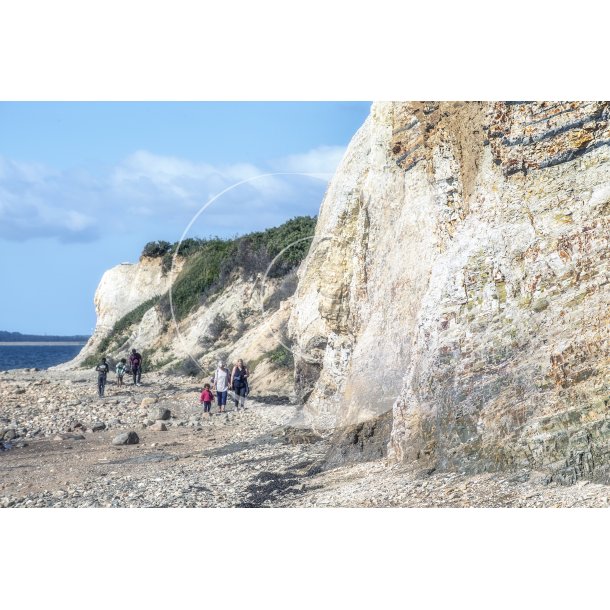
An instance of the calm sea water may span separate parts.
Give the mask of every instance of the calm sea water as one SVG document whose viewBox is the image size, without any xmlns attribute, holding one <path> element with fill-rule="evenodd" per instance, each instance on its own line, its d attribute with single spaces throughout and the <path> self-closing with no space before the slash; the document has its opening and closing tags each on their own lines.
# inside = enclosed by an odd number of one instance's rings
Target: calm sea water
<svg viewBox="0 0 610 610">
<path fill-rule="evenodd" d="M 47 368 L 70 360 L 76 356 L 82 348 L 82 345 L 35 345 L 37 346 L 13 344 L 14 345 L 0 345 L 0 371 L 21 368 Z"/>
</svg>

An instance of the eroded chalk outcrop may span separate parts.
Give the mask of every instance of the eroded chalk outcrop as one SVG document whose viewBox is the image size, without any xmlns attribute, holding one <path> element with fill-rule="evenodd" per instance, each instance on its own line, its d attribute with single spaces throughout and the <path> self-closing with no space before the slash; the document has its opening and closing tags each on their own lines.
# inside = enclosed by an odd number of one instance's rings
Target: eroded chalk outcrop
<svg viewBox="0 0 610 610">
<path fill-rule="evenodd" d="M 322 204 L 314 242 L 301 271 L 290 327 L 301 354 L 296 363 L 296 379 L 308 419 L 317 426 L 352 426 L 392 411 L 390 454 L 395 459 L 420 462 L 424 466 L 475 471 L 523 467 L 545 470 L 557 481 L 570 482 L 582 476 L 607 481 L 609 428 L 609 237 L 610 189 L 609 104 L 604 102 L 536 103 L 374 103 L 369 118 L 355 136 Z"/>
</svg>

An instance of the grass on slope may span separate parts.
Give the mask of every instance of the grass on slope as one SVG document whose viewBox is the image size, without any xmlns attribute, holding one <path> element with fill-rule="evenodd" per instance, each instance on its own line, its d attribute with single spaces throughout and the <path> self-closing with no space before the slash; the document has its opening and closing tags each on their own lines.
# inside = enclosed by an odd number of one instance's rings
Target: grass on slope
<svg viewBox="0 0 610 610">
<path fill-rule="evenodd" d="M 208 298 L 223 288 L 237 275 L 245 279 L 265 272 L 273 259 L 285 248 L 290 247 L 276 262 L 269 273 L 270 277 L 279 278 L 284 277 L 297 267 L 309 251 L 311 240 L 306 239 L 314 234 L 316 217 L 301 216 L 290 220 L 280 226 L 232 239 L 201 239 L 193 238 L 183 241 L 177 254 L 187 259 L 172 288 L 172 300 L 176 318 L 180 320 L 196 309 Z M 117 321 L 109 335 L 102 341 L 96 353 L 85 360 L 82 366 L 94 366 L 107 351 L 116 350 L 128 337 L 128 332 L 134 324 L 139 323 L 147 310 L 157 304 L 166 319 L 170 319 L 169 297 L 167 293 L 160 297 L 155 297 L 143 303 Z M 142 253 L 142 257 L 163 257 L 163 264 L 167 271 L 171 265 L 171 259 L 179 244 L 157 241 L 146 244 Z"/>
</svg>

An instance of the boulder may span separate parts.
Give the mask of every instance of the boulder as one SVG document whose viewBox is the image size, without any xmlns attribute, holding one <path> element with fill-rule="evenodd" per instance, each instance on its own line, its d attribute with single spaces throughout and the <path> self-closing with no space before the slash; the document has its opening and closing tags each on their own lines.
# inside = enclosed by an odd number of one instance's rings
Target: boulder
<svg viewBox="0 0 610 610">
<path fill-rule="evenodd" d="M 14 439 L 18 437 L 17 431 L 13 428 L 7 428 L 4 432 L 2 436 L 2 440 L 9 441 Z"/>
<path fill-rule="evenodd" d="M 167 431 L 167 427 L 163 421 L 159 420 L 150 426 L 150 430 L 157 431 Z"/>
<path fill-rule="evenodd" d="M 94 432 L 102 431 L 106 429 L 106 424 L 103 422 L 96 422 L 91 426 L 91 430 Z"/>
<path fill-rule="evenodd" d="M 139 437 L 135 431 L 131 431 L 129 432 L 125 432 L 118 435 L 112 440 L 112 444 L 117 446 L 124 445 L 139 444 Z"/>
<path fill-rule="evenodd" d="M 151 418 L 153 418 L 156 420 L 163 420 L 165 421 L 170 419 L 171 415 L 171 411 L 168 409 L 164 407 L 159 407 L 155 412 L 151 413 Z"/>
<path fill-rule="evenodd" d="M 141 408 L 145 408 L 149 407 L 157 402 L 157 398 L 155 397 L 146 397 L 142 399 L 141 404 L 140 403 Z"/>
</svg>

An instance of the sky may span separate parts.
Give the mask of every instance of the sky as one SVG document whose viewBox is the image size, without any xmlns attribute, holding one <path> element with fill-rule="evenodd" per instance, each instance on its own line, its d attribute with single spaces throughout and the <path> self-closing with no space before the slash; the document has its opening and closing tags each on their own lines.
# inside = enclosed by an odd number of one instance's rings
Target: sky
<svg viewBox="0 0 610 610">
<path fill-rule="evenodd" d="M 120 263 L 137 260 L 145 243 L 154 240 L 178 241 L 201 207 L 223 190 L 240 181 L 250 180 L 221 196 L 198 217 L 186 236 L 235 236 L 277 225 L 297 215 L 317 214 L 326 187 L 349 142 L 368 114 L 370 102 L 148 102 L 86 103 L 0 102 L 0 330 L 37 334 L 90 334 L 95 326 L 94 293 L 104 271 Z M 282 175 L 256 177 L 270 172 Z"/>
</svg>

